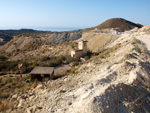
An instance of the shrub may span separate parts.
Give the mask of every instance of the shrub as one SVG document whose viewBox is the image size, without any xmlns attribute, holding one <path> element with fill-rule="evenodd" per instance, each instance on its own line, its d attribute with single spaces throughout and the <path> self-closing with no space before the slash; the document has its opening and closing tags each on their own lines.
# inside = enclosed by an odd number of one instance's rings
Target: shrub
<svg viewBox="0 0 150 113">
<path fill-rule="evenodd" d="M 7 60 L 7 57 L 6 57 L 2 55 L 0 55 L 0 61 L 4 61 Z"/>
<path fill-rule="evenodd" d="M 79 64 L 79 62 L 75 61 L 74 63 L 73 61 L 73 66 L 78 66 Z"/>
<path fill-rule="evenodd" d="M 75 59 L 69 55 L 65 56 L 66 60 L 65 58 L 65 63 L 69 63 L 75 61 Z"/>
<path fill-rule="evenodd" d="M 55 59 L 62 61 L 66 60 L 66 57 L 62 55 L 55 57 Z"/>
<path fill-rule="evenodd" d="M 90 51 L 88 51 L 86 57 L 85 55 L 85 60 L 89 60 L 94 54 Z"/>
<path fill-rule="evenodd" d="M 33 68 L 32 63 L 26 62 L 22 62 L 23 66 L 22 71 L 22 73 L 26 73 L 31 71 Z"/>
<path fill-rule="evenodd" d="M 17 65 L 18 65 L 17 62 L 13 61 L 0 61 L 0 71 L 6 71 L 15 70 Z"/>
<path fill-rule="evenodd" d="M 44 62 L 39 63 L 38 65 L 43 66 L 47 66 L 54 67 L 60 65 L 64 63 L 69 63 L 75 61 L 73 57 L 72 59 L 72 57 L 68 55 L 66 56 L 61 55 L 59 56 L 48 58 L 50 59 Z"/>
<path fill-rule="evenodd" d="M 141 53 L 141 48 L 137 45 L 132 49 L 139 53 Z"/>
<path fill-rule="evenodd" d="M 0 112 L 4 113 L 3 112 L 6 110 L 9 109 L 14 109 L 15 107 L 15 103 L 9 100 L 2 100 L 4 101 L 0 100 Z"/>
<path fill-rule="evenodd" d="M 73 68 L 72 66 L 70 73 L 71 75 L 76 74 L 78 69 L 79 69 L 79 66 L 74 66 Z"/>
<path fill-rule="evenodd" d="M 9 95 L 13 93 L 13 94 L 18 93 L 24 93 L 26 92 L 33 87 L 35 87 L 38 83 L 36 80 L 34 81 L 25 82 L 29 79 L 29 75 L 27 76 L 22 78 L 20 77 L 1 77 L 0 80 L 0 93 L 1 91 L 0 96 L 0 100 L 3 99 L 5 99 L 9 97 Z"/>
<path fill-rule="evenodd" d="M 56 61 L 54 60 L 52 60 L 48 62 L 48 66 L 53 67 L 57 65 L 58 61 L 56 64 Z"/>
<path fill-rule="evenodd" d="M 107 58 L 103 55 L 100 55 L 100 58 L 105 59 L 103 58 Z"/>
<path fill-rule="evenodd" d="M 33 67 L 36 67 L 37 65 L 37 61 L 34 60 L 32 64 Z"/>
<path fill-rule="evenodd" d="M 44 56 L 39 60 L 41 61 L 45 61 L 50 60 L 50 57 L 46 56 Z"/>
</svg>

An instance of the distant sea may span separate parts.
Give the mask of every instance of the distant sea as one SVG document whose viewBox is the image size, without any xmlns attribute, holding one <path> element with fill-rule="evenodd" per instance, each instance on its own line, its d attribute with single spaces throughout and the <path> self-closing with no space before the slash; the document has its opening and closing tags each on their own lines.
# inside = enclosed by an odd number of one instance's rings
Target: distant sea
<svg viewBox="0 0 150 113">
<path fill-rule="evenodd" d="M 26 27 L 24 28 L 25 27 L 21 28 L 16 27 L 18 28 L 10 28 L 6 29 L 8 28 L 0 29 L 1 30 L 13 30 L 26 29 L 30 29 L 44 31 L 49 31 L 56 32 L 67 31 L 80 30 L 85 28 L 70 28 L 56 27 Z"/>
<path fill-rule="evenodd" d="M 35 27 L 37 28 L 32 28 L 30 29 L 38 30 L 47 31 L 51 31 L 55 32 L 56 30 L 56 32 L 67 31 L 80 30 L 85 28 L 60 28 L 46 27 Z"/>
</svg>

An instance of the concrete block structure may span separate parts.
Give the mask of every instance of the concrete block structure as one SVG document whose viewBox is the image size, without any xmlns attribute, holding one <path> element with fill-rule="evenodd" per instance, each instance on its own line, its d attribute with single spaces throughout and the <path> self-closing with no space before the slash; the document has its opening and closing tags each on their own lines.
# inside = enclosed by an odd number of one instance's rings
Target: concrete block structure
<svg viewBox="0 0 150 113">
<path fill-rule="evenodd" d="M 32 79 L 36 79 L 40 81 L 43 79 L 43 78 L 52 76 L 54 72 L 54 67 L 36 67 L 30 72 L 31 78 Z"/>
<path fill-rule="evenodd" d="M 76 59 L 80 59 L 80 57 L 85 56 L 87 53 L 87 41 L 83 40 L 81 41 L 79 41 L 78 44 L 78 50 L 72 50 L 71 52 L 71 56 L 75 58 Z"/>
</svg>

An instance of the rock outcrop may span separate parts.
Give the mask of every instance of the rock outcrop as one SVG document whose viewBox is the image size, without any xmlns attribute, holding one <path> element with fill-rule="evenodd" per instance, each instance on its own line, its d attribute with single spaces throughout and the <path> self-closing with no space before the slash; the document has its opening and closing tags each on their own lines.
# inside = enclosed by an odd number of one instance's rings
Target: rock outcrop
<svg viewBox="0 0 150 113">
<path fill-rule="evenodd" d="M 68 32 L 55 32 L 57 33 L 53 33 L 48 37 L 47 38 L 47 42 L 50 43 L 63 43 L 63 42 L 76 40 L 82 37 L 82 33 L 78 32 L 72 32 L 74 33 Z"/>
</svg>

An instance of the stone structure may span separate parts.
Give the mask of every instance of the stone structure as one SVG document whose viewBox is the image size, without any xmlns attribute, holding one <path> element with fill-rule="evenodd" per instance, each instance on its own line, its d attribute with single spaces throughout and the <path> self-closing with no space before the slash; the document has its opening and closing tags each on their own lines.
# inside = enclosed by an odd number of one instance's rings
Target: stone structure
<svg viewBox="0 0 150 113">
<path fill-rule="evenodd" d="M 31 78 L 32 79 L 42 80 L 43 78 L 52 76 L 52 75 L 54 72 L 54 67 L 36 67 L 30 72 Z"/>
<path fill-rule="evenodd" d="M 79 59 L 81 57 L 86 55 L 87 53 L 87 41 L 83 40 L 79 42 L 78 43 L 78 50 L 72 50 L 71 52 L 71 56 L 75 58 L 75 59 Z"/>
</svg>

